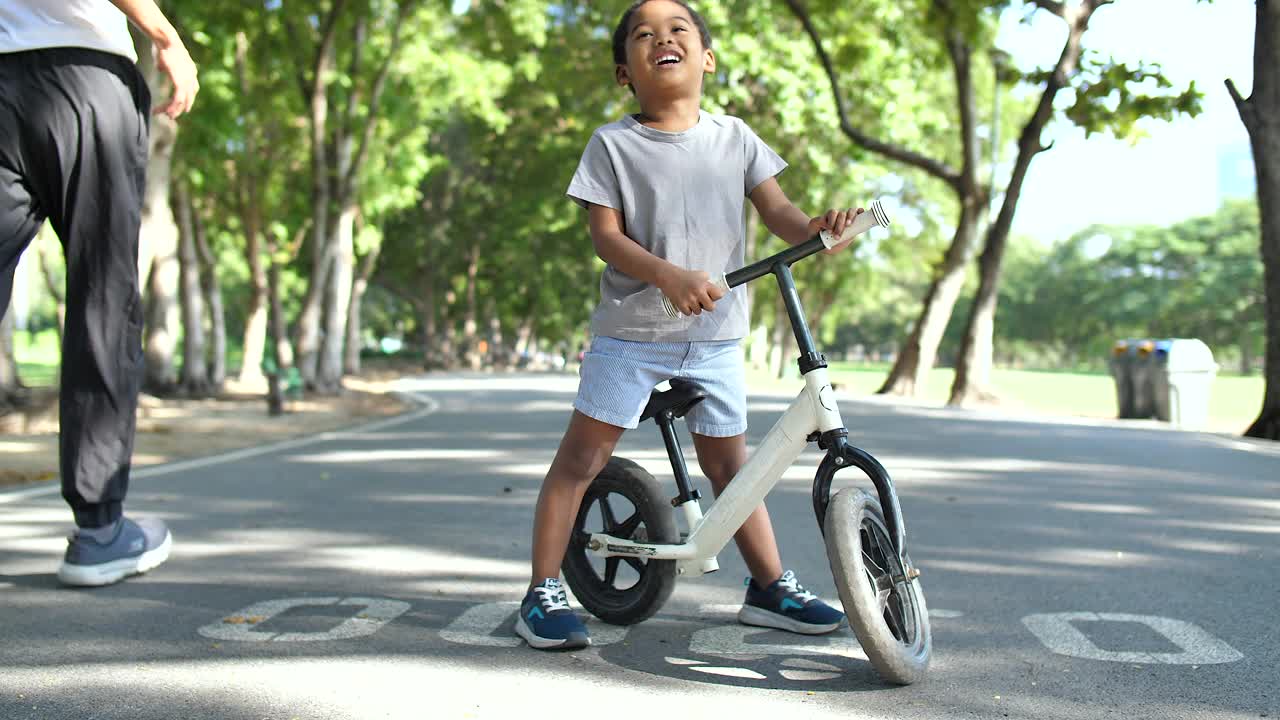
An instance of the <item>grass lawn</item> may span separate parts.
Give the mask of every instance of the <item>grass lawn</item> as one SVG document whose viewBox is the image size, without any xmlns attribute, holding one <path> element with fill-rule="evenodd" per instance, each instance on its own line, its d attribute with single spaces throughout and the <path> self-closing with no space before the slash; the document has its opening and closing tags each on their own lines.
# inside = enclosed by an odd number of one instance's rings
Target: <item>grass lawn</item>
<svg viewBox="0 0 1280 720">
<path fill-rule="evenodd" d="M 1110 374 L 1103 374 L 1018 370 L 995 368 L 992 379 L 995 391 L 1012 406 L 1053 415 L 1113 418 L 1117 415 L 1115 384 Z M 1264 382 L 1261 376 L 1220 375 L 1214 379 L 1210 397 L 1208 430 L 1241 434 L 1258 415 L 1264 390 Z M 886 365 L 867 365 L 837 362 L 831 364 L 831 378 L 843 390 L 856 395 L 872 395 L 880 387 L 890 368 Z M 929 373 L 924 391 L 919 399 L 928 404 L 940 406 L 946 403 L 955 372 L 948 368 L 936 368 Z M 776 389 L 798 389 L 798 380 L 780 381 L 753 374 L 748 380 L 752 387 L 770 387 Z"/>
<path fill-rule="evenodd" d="M 52 386 L 57 383 L 57 370 L 60 358 L 60 350 L 56 330 L 45 330 L 33 336 L 26 332 L 14 332 L 15 357 L 17 361 L 19 376 L 24 384 L 35 387 Z"/>
</svg>

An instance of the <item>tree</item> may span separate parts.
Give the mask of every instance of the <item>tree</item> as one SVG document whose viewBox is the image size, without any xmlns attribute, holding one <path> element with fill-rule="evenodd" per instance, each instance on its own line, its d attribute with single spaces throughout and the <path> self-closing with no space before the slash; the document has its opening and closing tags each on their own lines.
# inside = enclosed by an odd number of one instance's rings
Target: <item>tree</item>
<svg viewBox="0 0 1280 720">
<path fill-rule="evenodd" d="M 183 182 L 179 181 L 174 186 L 174 201 L 177 211 L 179 234 L 180 298 L 183 332 L 183 362 L 179 383 L 181 391 L 185 394 L 196 397 L 207 396 L 211 391 L 206 360 L 205 297 L 202 287 L 198 244 L 196 240 L 194 214 L 189 190 Z"/>
<path fill-rule="evenodd" d="M 1193 85 L 1178 95 L 1162 94 L 1171 85 L 1157 70 L 1141 65 L 1135 69 L 1113 61 L 1099 62 L 1084 53 L 1083 37 L 1095 12 L 1116 0 L 1085 0 L 1077 5 L 1054 0 L 1033 0 L 1033 4 L 1041 11 L 1052 13 L 1065 23 L 1068 30 L 1059 59 L 1051 70 L 1031 75 L 1043 87 L 1038 103 L 1021 130 L 1015 163 L 997 217 L 987 232 L 979 264 L 980 284 L 969 316 L 948 404 L 961 406 L 993 397 L 990 388 L 995 316 L 1002 260 L 1027 172 L 1034 157 L 1052 147 L 1042 143 L 1042 134 L 1055 113 L 1054 102 L 1060 91 L 1075 85 L 1076 103 L 1064 112 L 1071 121 L 1085 128 L 1087 134 L 1105 129 L 1124 135 L 1140 117 L 1167 118 L 1178 112 L 1198 113 L 1200 96 Z M 1152 82 L 1161 94 L 1143 93 L 1142 84 Z"/>
<path fill-rule="evenodd" d="M 179 313 L 179 263 L 177 258 L 178 230 L 169 199 L 173 153 L 178 133 L 177 122 L 163 115 L 153 115 L 150 121 L 148 161 L 140 233 L 139 270 L 140 290 L 145 300 L 145 332 L 144 341 L 145 371 L 143 386 L 152 393 L 169 392 L 178 382 L 174 359 L 181 319 Z M 138 57 L 138 66 L 154 98 L 166 97 L 167 81 L 156 65 L 151 41 L 130 24 Z"/>
<path fill-rule="evenodd" d="M 1002 117 L 994 117 L 985 125 L 979 121 L 978 103 L 982 86 L 974 77 L 977 62 L 989 63 L 997 80 L 989 91 L 997 98 L 1009 82 L 1018 81 L 1042 88 L 1040 100 L 1023 126 L 1018 158 L 1006 187 L 1001 213 L 988 230 L 983 273 L 987 278 L 971 316 L 968 349 L 971 358 L 988 358 L 1000 257 L 1030 160 L 1041 150 L 1040 132 L 1053 114 L 1053 99 L 1077 74 L 1082 50 L 1080 39 L 1094 10 L 1113 0 L 1086 0 L 1078 5 L 1049 0 L 919 0 L 915 3 L 894 3 L 875 20 L 893 29 L 881 34 L 913 48 L 939 48 L 919 55 L 944 57 L 954 79 L 954 91 L 946 96 L 953 105 L 953 118 L 942 118 L 934 132 L 920 141 L 934 143 L 933 156 L 893 139 L 890 127 L 877 131 L 859 125 L 848 110 L 841 80 L 841 69 L 858 67 L 856 63 L 834 61 L 804 0 L 785 0 L 793 15 L 800 20 L 829 78 L 842 130 L 855 144 L 942 181 L 953 192 L 959 211 L 951 244 L 936 267 L 920 313 L 881 391 L 913 395 L 933 362 L 964 280 L 964 270 L 984 224 L 992 186 L 979 175 L 979 160 L 998 137 Z M 1167 116 L 1173 107 L 1192 110 L 1198 97 L 1193 88 L 1174 98 L 1152 97 L 1135 89 L 1150 79 L 1163 89 L 1169 85 L 1158 72 L 1144 66 L 1132 69 L 1120 64 L 1093 62 L 1089 85 L 1077 88 L 1077 104 L 1066 116 L 1091 131 L 1110 126 L 1126 129 L 1144 115 Z M 1055 69 L 1022 73 L 999 63 L 1006 55 L 995 48 L 996 19 L 1009 8 L 1050 12 L 1067 20 L 1072 30 Z M 978 368 L 957 377 L 951 400 L 962 404 L 973 395 L 971 384 L 985 379 Z M 846 27 L 852 24 L 851 10 L 822 1 L 828 27 Z M 865 105 L 867 95 L 877 96 L 882 92 L 866 79 L 856 86 Z M 1119 95 L 1120 106 L 1110 119 L 1101 112 L 1114 93 Z M 919 81 L 941 65 L 935 62 L 920 66 Z M 852 61 L 875 53 L 865 47 L 860 53 L 845 50 Z M 839 33 L 828 33 L 832 44 L 864 41 L 839 40 Z M 859 68 L 859 77 L 877 77 Z M 858 8 L 861 23 L 868 8 Z"/>
<path fill-rule="evenodd" d="M 16 403 L 20 397 L 20 393 L 22 386 L 19 378 L 17 363 L 15 356 L 13 338 L 16 313 L 7 311 L 0 319 L 0 408 Z"/>
<path fill-rule="evenodd" d="M 1244 98 L 1229 78 L 1226 84 L 1250 137 L 1257 178 L 1258 204 L 1261 229 L 1261 253 L 1264 265 L 1264 285 L 1266 296 L 1266 348 L 1265 371 L 1266 385 L 1260 414 L 1245 434 L 1252 437 L 1280 440 L 1280 80 L 1275 69 L 1280 67 L 1280 0 L 1257 0 L 1256 14 L 1253 91 L 1249 98 Z"/>
<path fill-rule="evenodd" d="M 857 66 L 851 59 L 866 59 L 868 50 L 849 52 L 850 61 L 838 64 L 828 52 L 819 30 L 803 0 L 785 0 L 788 7 L 803 26 L 828 77 L 842 132 L 856 145 L 939 180 L 953 193 L 958 212 L 952 241 L 936 265 L 919 314 L 897 356 L 895 363 L 879 392 L 915 396 L 932 364 L 965 279 L 964 270 L 975 245 L 990 193 L 990 184 L 979 177 L 981 150 L 974 70 L 975 55 L 982 53 L 983 23 L 991 24 L 967 2 L 955 3 L 945 0 L 922 0 L 884 12 L 876 19 L 894 28 L 886 36 L 905 46 L 928 48 L 920 57 L 916 78 L 931 76 L 939 65 L 939 49 L 950 67 L 954 82 L 955 124 L 946 119 L 937 122 L 939 135 L 917 141 L 934 142 L 949 129 L 954 129 L 957 152 L 944 144 L 931 155 L 893 139 L 893 128 L 870 129 L 853 121 L 840 75 L 841 68 Z M 828 8 L 828 27 L 851 27 L 854 9 Z M 870 82 L 864 81 L 857 90 L 871 94 Z M 863 8 L 857 9 L 860 24 L 865 22 Z M 832 32 L 827 34 L 836 39 L 845 33 Z"/>
<path fill-rule="evenodd" d="M 1211 216 L 1193 218 L 1167 226 L 1092 226 L 1047 249 L 1033 242 L 1011 242 L 1000 285 L 1001 320 L 995 336 L 1006 358 L 1016 355 L 1009 348 L 1025 353 L 1019 360 L 1036 359 L 1057 365 L 1099 364 L 1107 357 L 1115 341 L 1124 338 L 1194 337 L 1204 340 L 1219 358 L 1235 352 L 1246 369 L 1261 348 L 1264 326 L 1263 266 L 1257 254 L 1257 206 L 1252 199 L 1230 201 Z"/>
</svg>

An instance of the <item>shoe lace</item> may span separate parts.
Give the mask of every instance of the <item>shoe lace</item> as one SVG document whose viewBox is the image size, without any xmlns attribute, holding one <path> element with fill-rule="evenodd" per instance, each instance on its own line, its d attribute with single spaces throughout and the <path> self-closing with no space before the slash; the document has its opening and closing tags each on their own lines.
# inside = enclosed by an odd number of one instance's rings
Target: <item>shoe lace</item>
<svg viewBox="0 0 1280 720">
<path fill-rule="evenodd" d="M 540 603 L 545 611 L 549 612 L 559 610 L 569 610 L 570 608 L 565 591 L 560 587 L 552 587 L 538 586 L 533 589 L 538 595 Z"/>
<path fill-rule="evenodd" d="M 798 597 L 802 604 L 807 604 L 808 602 L 817 598 L 815 594 L 807 591 L 801 586 L 798 580 L 792 571 L 786 571 L 778 582 L 780 586 L 788 590 L 788 592 L 794 596 Z"/>
</svg>

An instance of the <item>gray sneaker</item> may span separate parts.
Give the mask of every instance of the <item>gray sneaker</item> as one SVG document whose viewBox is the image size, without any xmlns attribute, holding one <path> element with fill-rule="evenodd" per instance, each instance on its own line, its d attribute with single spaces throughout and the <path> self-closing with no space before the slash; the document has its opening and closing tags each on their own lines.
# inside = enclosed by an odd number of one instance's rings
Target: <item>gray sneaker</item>
<svg viewBox="0 0 1280 720">
<path fill-rule="evenodd" d="M 64 559 L 57 572 L 58 579 L 68 586 L 101 586 L 115 583 L 129 576 L 146 572 L 162 564 L 169 556 L 173 538 L 162 521 L 151 519 L 135 522 L 127 518 L 121 518 L 114 538 L 104 544 L 86 535 L 76 534 L 70 537 Z"/>
</svg>

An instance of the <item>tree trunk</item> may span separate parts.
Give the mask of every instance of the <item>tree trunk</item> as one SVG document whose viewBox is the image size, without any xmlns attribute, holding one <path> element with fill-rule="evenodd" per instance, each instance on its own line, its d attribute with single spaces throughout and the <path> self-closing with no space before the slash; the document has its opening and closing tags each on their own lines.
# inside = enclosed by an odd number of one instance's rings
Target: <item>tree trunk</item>
<svg viewBox="0 0 1280 720">
<path fill-rule="evenodd" d="M 473 370 L 479 370 L 482 363 L 482 358 L 478 348 L 477 325 L 477 284 L 480 256 L 480 248 L 478 243 L 472 247 L 468 257 L 466 295 L 463 328 L 463 342 L 467 365 Z"/>
<path fill-rule="evenodd" d="M 309 91 L 312 167 L 312 199 L 314 211 L 313 277 L 299 322 L 298 353 L 303 380 L 323 391 L 340 390 L 346 322 L 352 277 L 351 225 L 359 203 L 359 175 L 368 157 L 369 148 L 374 139 L 379 107 L 390 71 L 401 47 L 402 30 L 419 4 L 418 0 L 404 0 L 396 5 L 396 18 L 391 24 L 391 38 L 380 66 L 373 73 L 372 82 L 361 82 L 369 17 L 361 9 L 352 28 L 352 50 L 347 74 L 351 81 L 344 108 L 330 108 L 327 95 L 336 67 L 336 43 L 339 20 L 346 13 L 345 0 L 334 0 L 322 25 L 312 81 Z M 328 313 L 323 348 L 319 337 L 322 309 Z M 332 208 L 339 214 L 329 223 Z"/>
<path fill-rule="evenodd" d="M 218 275 L 218 263 L 208 242 L 207 227 L 200 206 L 193 202 L 193 226 L 197 251 L 200 258 L 202 280 L 209 317 L 210 339 L 208 379 L 211 392 L 218 393 L 222 391 L 226 378 L 227 332 L 222 291 Z"/>
<path fill-rule="evenodd" d="M 309 386 L 314 386 L 317 378 L 318 356 L 320 349 L 321 317 L 332 257 L 330 231 L 330 214 L 331 190 L 329 161 L 326 157 L 329 113 L 328 90 L 337 63 L 334 46 L 336 22 L 341 3 L 335 3 L 331 9 L 317 54 L 309 97 L 309 114 L 311 165 L 312 241 L 311 245 L 312 263 L 308 289 L 298 320 L 298 336 L 296 346 L 298 365 L 303 381 Z"/>
<path fill-rule="evenodd" d="M 956 232 L 941 262 L 935 269 L 935 275 L 925 296 L 920 314 L 902 345 L 887 378 L 877 392 L 881 394 L 890 394 L 913 397 L 924 389 L 929 371 L 933 368 L 938 350 L 965 282 L 965 270 L 978 235 L 980 219 L 985 203 L 981 197 L 962 198 L 963 206 Z"/>
<path fill-rule="evenodd" d="M 435 295 L 436 280 L 434 271 L 428 270 L 424 275 L 422 282 L 422 291 L 415 306 L 418 310 L 421 333 L 421 339 L 423 354 L 423 365 L 425 369 L 435 369 L 443 366 L 443 360 L 437 345 L 438 337 L 438 307 Z"/>
<path fill-rule="evenodd" d="M 64 276 L 59 274 L 58 269 L 64 267 L 64 262 L 61 258 L 57 242 L 51 239 L 52 231 L 50 226 L 47 222 L 41 229 L 34 241 L 42 277 L 47 291 L 56 304 L 58 346 L 61 347 L 65 325 L 66 307 Z"/>
<path fill-rule="evenodd" d="M 514 364 L 518 364 L 521 358 L 536 353 L 537 347 L 533 334 L 535 314 L 536 311 L 532 311 L 522 319 L 516 330 L 516 336 L 512 355 Z"/>
<path fill-rule="evenodd" d="M 1022 188 L 1030 165 L 1035 156 L 1047 149 L 1041 142 L 1042 132 L 1054 115 L 1053 104 L 1057 93 L 1068 85 L 1070 77 L 1076 72 L 1082 51 L 1082 39 L 1093 13 L 1104 4 L 1104 0 L 1087 0 L 1063 18 L 1068 22 L 1068 35 L 1054 70 L 1031 117 L 1024 126 L 1018 142 L 1019 152 L 997 219 L 988 230 L 983 253 L 980 258 L 980 284 L 968 319 L 948 404 L 954 407 L 995 400 L 989 379 L 992 367 L 995 313 L 998 301 L 999 279 L 1003 257 Z"/>
<path fill-rule="evenodd" d="M 267 338 L 268 310 L 268 283 L 262 250 L 262 204 L 258 184 L 259 152 L 253 117 L 247 113 L 240 116 L 244 129 L 244 150 L 237 165 L 237 176 L 243 189 L 239 196 L 239 206 L 245 237 L 245 254 L 249 269 L 249 295 L 242 341 L 242 362 L 238 377 L 239 383 L 248 386 L 261 386 L 264 380 L 262 366 Z M 250 72 L 248 66 L 248 40 L 245 31 L 235 33 L 236 48 L 235 63 L 238 84 L 242 98 L 251 98 Z"/>
<path fill-rule="evenodd" d="M 376 267 L 381 245 L 374 245 L 361 260 L 359 270 L 353 283 L 347 321 L 344 368 L 346 373 L 357 374 L 361 371 L 362 325 L 361 315 L 362 301 L 367 291 L 370 279 Z"/>
<path fill-rule="evenodd" d="M 180 320 L 177 301 L 179 269 L 176 256 L 178 233 L 169 199 L 173 151 L 177 133 L 177 124 L 165 115 L 153 115 L 150 121 L 149 154 L 141 219 L 139 258 L 139 275 L 145 300 L 146 327 L 144 342 L 146 366 L 143 386 L 152 392 L 167 392 L 175 385 L 177 377 L 174 359 Z M 165 97 L 169 91 L 168 82 L 155 66 L 152 43 L 131 26 L 138 56 L 138 66 L 154 98 Z"/>
<path fill-rule="evenodd" d="M 779 296 L 775 303 L 775 314 L 773 332 L 773 339 L 770 352 L 770 370 L 773 377 L 781 379 L 787 377 L 789 372 L 788 368 L 797 348 L 794 332 L 782 300 Z"/>
<path fill-rule="evenodd" d="M 283 400 L 280 382 L 281 374 L 292 365 L 292 354 L 288 345 L 283 318 L 283 310 L 280 292 L 280 272 L 278 263 L 274 260 L 274 243 L 270 243 L 269 253 L 268 286 L 268 324 L 276 371 L 267 376 L 267 390 L 268 414 L 273 417 L 281 415 L 284 411 Z"/>
<path fill-rule="evenodd" d="M 1264 369 L 1265 387 L 1261 411 L 1246 432 L 1246 436 L 1280 441 L 1280 81 L 1275 70 L 1280 64 L 1280 0 L 1257 0 L 1254 60 L 1253 94 L 1245 100 L 1229 80 L 1227 85 L 1250 137 L 1257 178 L 1257 191 L 1261 230 L 1261 254 L 1264 266 L 1266 333 Z"/>
<path fill-rule="evenodd" d="M 0 408 L 17 403 L 20 396 L 21 386 L 18 371 L 13 338 L 16 322 L 16 312 L 6 312 L 0 319 Z"/>
<path fill-rule="evenodd" d="M 195 397 L 206 397 L 209 391 L 204 324 L 205 313 L 203 292 L 200 280 L 200 266 L 194 234 L 193 212 L 189 191 L 184 181 L 180 179 L 176 182 L 174 199 L 177 206 L 179 230 L 180 306 L 183 326 L 182 344 L 183 362 L 179 383 L 182 393 Z"/>
<path fill-rule="evenodd" d="M 486 356 L 487 364 L 497 369 L 506 369 L 509 365 L 509 354 L 505 348 L 505 342 L 502 330 L 501 322 L 498 316 L 498 309 L 495 303 L 491 303 L 489 307 L 489 333 L 485 339 L 488 344 Z"/>
<path fill-rule="evenodd" d="M 456 294 L 451 288 L 444 292 L 444 303 L 438 307 L 440 328 L 439 337 L 439 355 L 442 369 L 454 369 L 458 367 L 461 359 L 460 355 L 457 328 L 454 317 L 451 316 L 451 310 L 455 305 L 457 299 Z"/>
<path fill-rule="evenodd" d="M 325 293 L 325 325 L 319 366 L 315 381 L 315 389 L 321 393 L 336 394 L 341 390 L 344 361 L 344 348 L 354 272 L 354 227 L 357 209 L 354 205 L 344 208 L 339 216 L 331 242 L 333 253 L 333 263 Z"/>
</svg>

